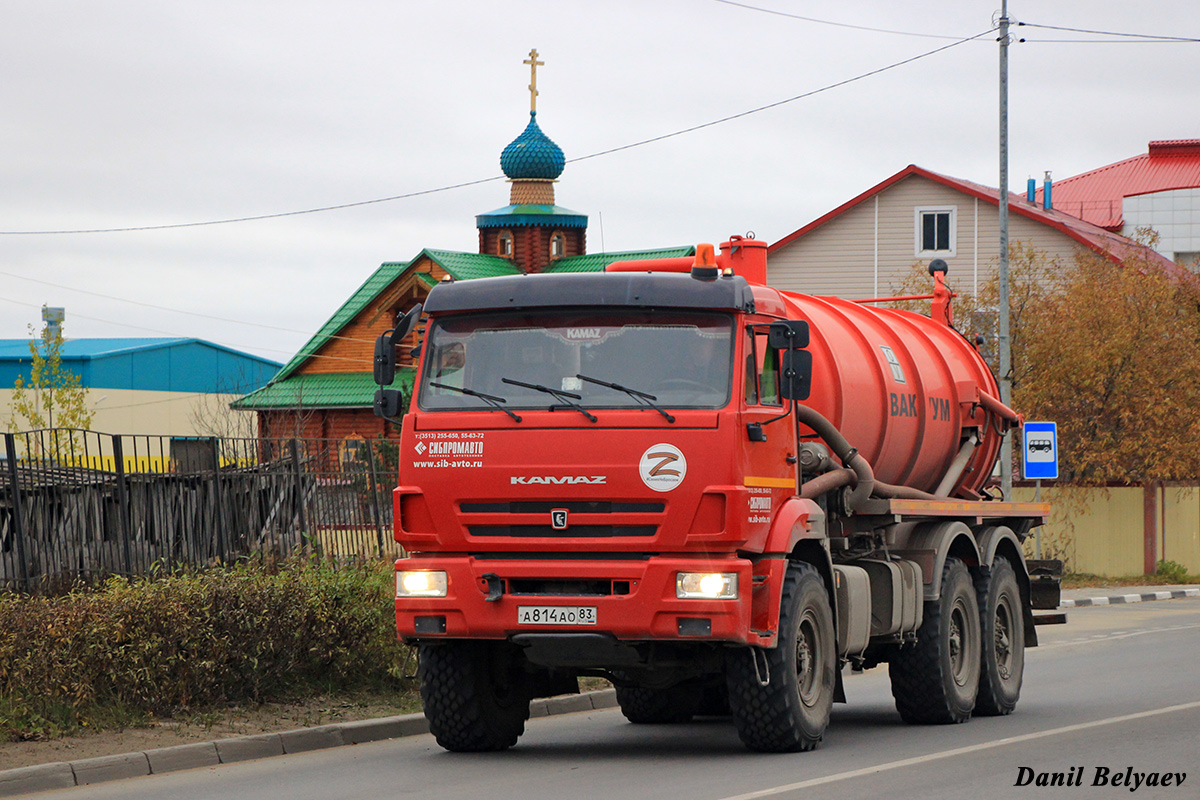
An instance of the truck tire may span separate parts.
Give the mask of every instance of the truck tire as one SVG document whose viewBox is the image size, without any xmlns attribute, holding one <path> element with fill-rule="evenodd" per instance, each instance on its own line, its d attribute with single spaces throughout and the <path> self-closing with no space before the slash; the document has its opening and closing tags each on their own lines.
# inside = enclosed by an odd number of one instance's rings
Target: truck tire
<svg viewBox="0 0 1200 800">
<path fill-rule="evenodd" d="M 529 716 L 530 694 L 519 663 L 522 656 L 519 650 L 506 643 L 452 641 L 442 644 L 421 647 L 419 666 L 420 691 L 431 732 L 441 747 L 454 752 L 476 752 L 504 750 L 516 743 Z"/>
<path fill-rule="evenodd" d="M 829 721 L 835 687 L 837 659 L 832 611 L 824 582 L 814 566 L 804 563 L 792 563 L 787 570 L 782 595 L 778 646 L 773 649 L 739 648 L 727 652 L 726 672 L 730 709 L 741 740 L 750 749 L 763 752 L 791 752 L 812 750 L 821 742 Z"/>
<path fill-rule="evenodd" d="M 693 686 L 676 686 L 665 689 L 657 689 L 637 687 L 617 687 L 616 692 L 617 700 L 623 714 L 629 722 L 636 724 L 667 724 L 688 722 L 697 713 L 702 696 L 701 690 Z"/>
<path fill-rule="evenodd" d="M 1000 716 L 1012 713 L 1018 701 L 1023 678 L 1024 656 L 1024 623 L 1022 602 L 1014 568 L 1007 558 L 997 556 L 988 575 L 977 578 L 976 588 L 980 610 L 982 654 L 980 681 L 975 713 L 984 716 Z"/>
<path fill-rule="evenodd" d="M 892 693 L 898 710 L 905 723 L 941 724 L 962 723 L 969 719 L 975 706 L 980 680 L 981 642 L 979 609 L 974 586 L 968 569 L 960 559 L 948 557 L 943 570 L 940 599 L 925 603 L 923 621 L 918 630 L 916 644 L 903 647 L 893 655 L 889 665 Z"/>
</svg>

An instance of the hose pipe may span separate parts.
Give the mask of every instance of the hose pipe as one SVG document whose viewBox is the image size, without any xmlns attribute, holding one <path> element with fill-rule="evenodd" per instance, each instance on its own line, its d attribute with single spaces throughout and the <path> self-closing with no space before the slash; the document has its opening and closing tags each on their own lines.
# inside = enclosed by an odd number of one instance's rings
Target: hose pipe
<svg viewBox="0 0 1200 800">
<path fill-rule="evenodd" d="M 875 480 L 872 468 L 865 458 L 852 446 L 830 421 L 814 409 L 797 403 L 795 412 L 799 421 L 813 430 L 828 445 L 831 450 L 856 477 L 856 485 L 846 499 L 847 510 L 851 512 L 874 493 Z"/>
</svg>

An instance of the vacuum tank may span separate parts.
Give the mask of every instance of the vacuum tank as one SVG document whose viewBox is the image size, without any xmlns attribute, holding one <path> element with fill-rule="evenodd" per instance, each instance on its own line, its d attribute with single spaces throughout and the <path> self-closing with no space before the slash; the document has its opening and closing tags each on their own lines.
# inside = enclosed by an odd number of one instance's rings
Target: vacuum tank
<svg viewBox="0 0 1200 800">
<path fill-rule="evenodd" d="M 944 283 L 945 261 L 933 261 L 934 293 L 923 297 L 933 301 L 931 317 L 832 297 L 818 297 L 766 287 L 767 243 L 735 236 L 723 244 L 715 266 L 746 278 L 754 287 L 758 312 L 808 322 L 813 363 L 812 392 L 804 404 L 827 419 L 871 466 L 876 480 L 931 494 L 976 499 L 992 471 L 1000 449 L 1001 432 L 1020 419 L 999 401 L 997 380 L 974 346 L 951 326 L 950 293 Z M 692 258 L 611 263 L 608 271 L 685 271 L 692 268 Z"/>
</svg>

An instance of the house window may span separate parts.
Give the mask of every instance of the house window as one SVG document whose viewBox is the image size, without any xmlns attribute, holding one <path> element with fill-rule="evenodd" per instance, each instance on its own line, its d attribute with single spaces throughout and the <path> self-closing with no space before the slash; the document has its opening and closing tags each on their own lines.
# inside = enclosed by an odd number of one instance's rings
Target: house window
<svg viewBox="0 0 1200 800">
<path fill-rule="evenodd" d="M 915 209 L 915 256 L 954 256 L 956 249 L 956 206 L 947 207 L 919 207 Z"/>
<path fill-rule="evenodd" d="M 503 257 L 513 257 L 513 237 L 510 231 L 505 230 L 499 234 L 497 246 L 497 254 Z"/>
<path fill-rule="evenodd" d="M 566 239 L 564 234 L 560 232 L 555 232 L 551 238 L 550 245 L 550 258 L 560 258 L 565 255 L 566 243 Z"/>
</svg>

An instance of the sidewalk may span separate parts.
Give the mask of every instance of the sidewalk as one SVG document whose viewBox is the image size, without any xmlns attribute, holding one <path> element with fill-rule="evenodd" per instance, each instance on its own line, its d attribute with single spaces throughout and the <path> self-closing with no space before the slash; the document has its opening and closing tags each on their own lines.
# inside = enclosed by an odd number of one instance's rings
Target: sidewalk
<svg viewBox="0 0 1200 800">
<path fill-rule="evenodd" d="M 1154 586 L 1101 587 L 1067 590 L 1062 591 L 1061 608 L 1078 608 L 1092 606 L 1147 602 L 1159 600 L 1179 599 L 1187 597 L 1200 597 L 1200 587 L 1194 586 L 1162 585 Z"/>
</svg>

